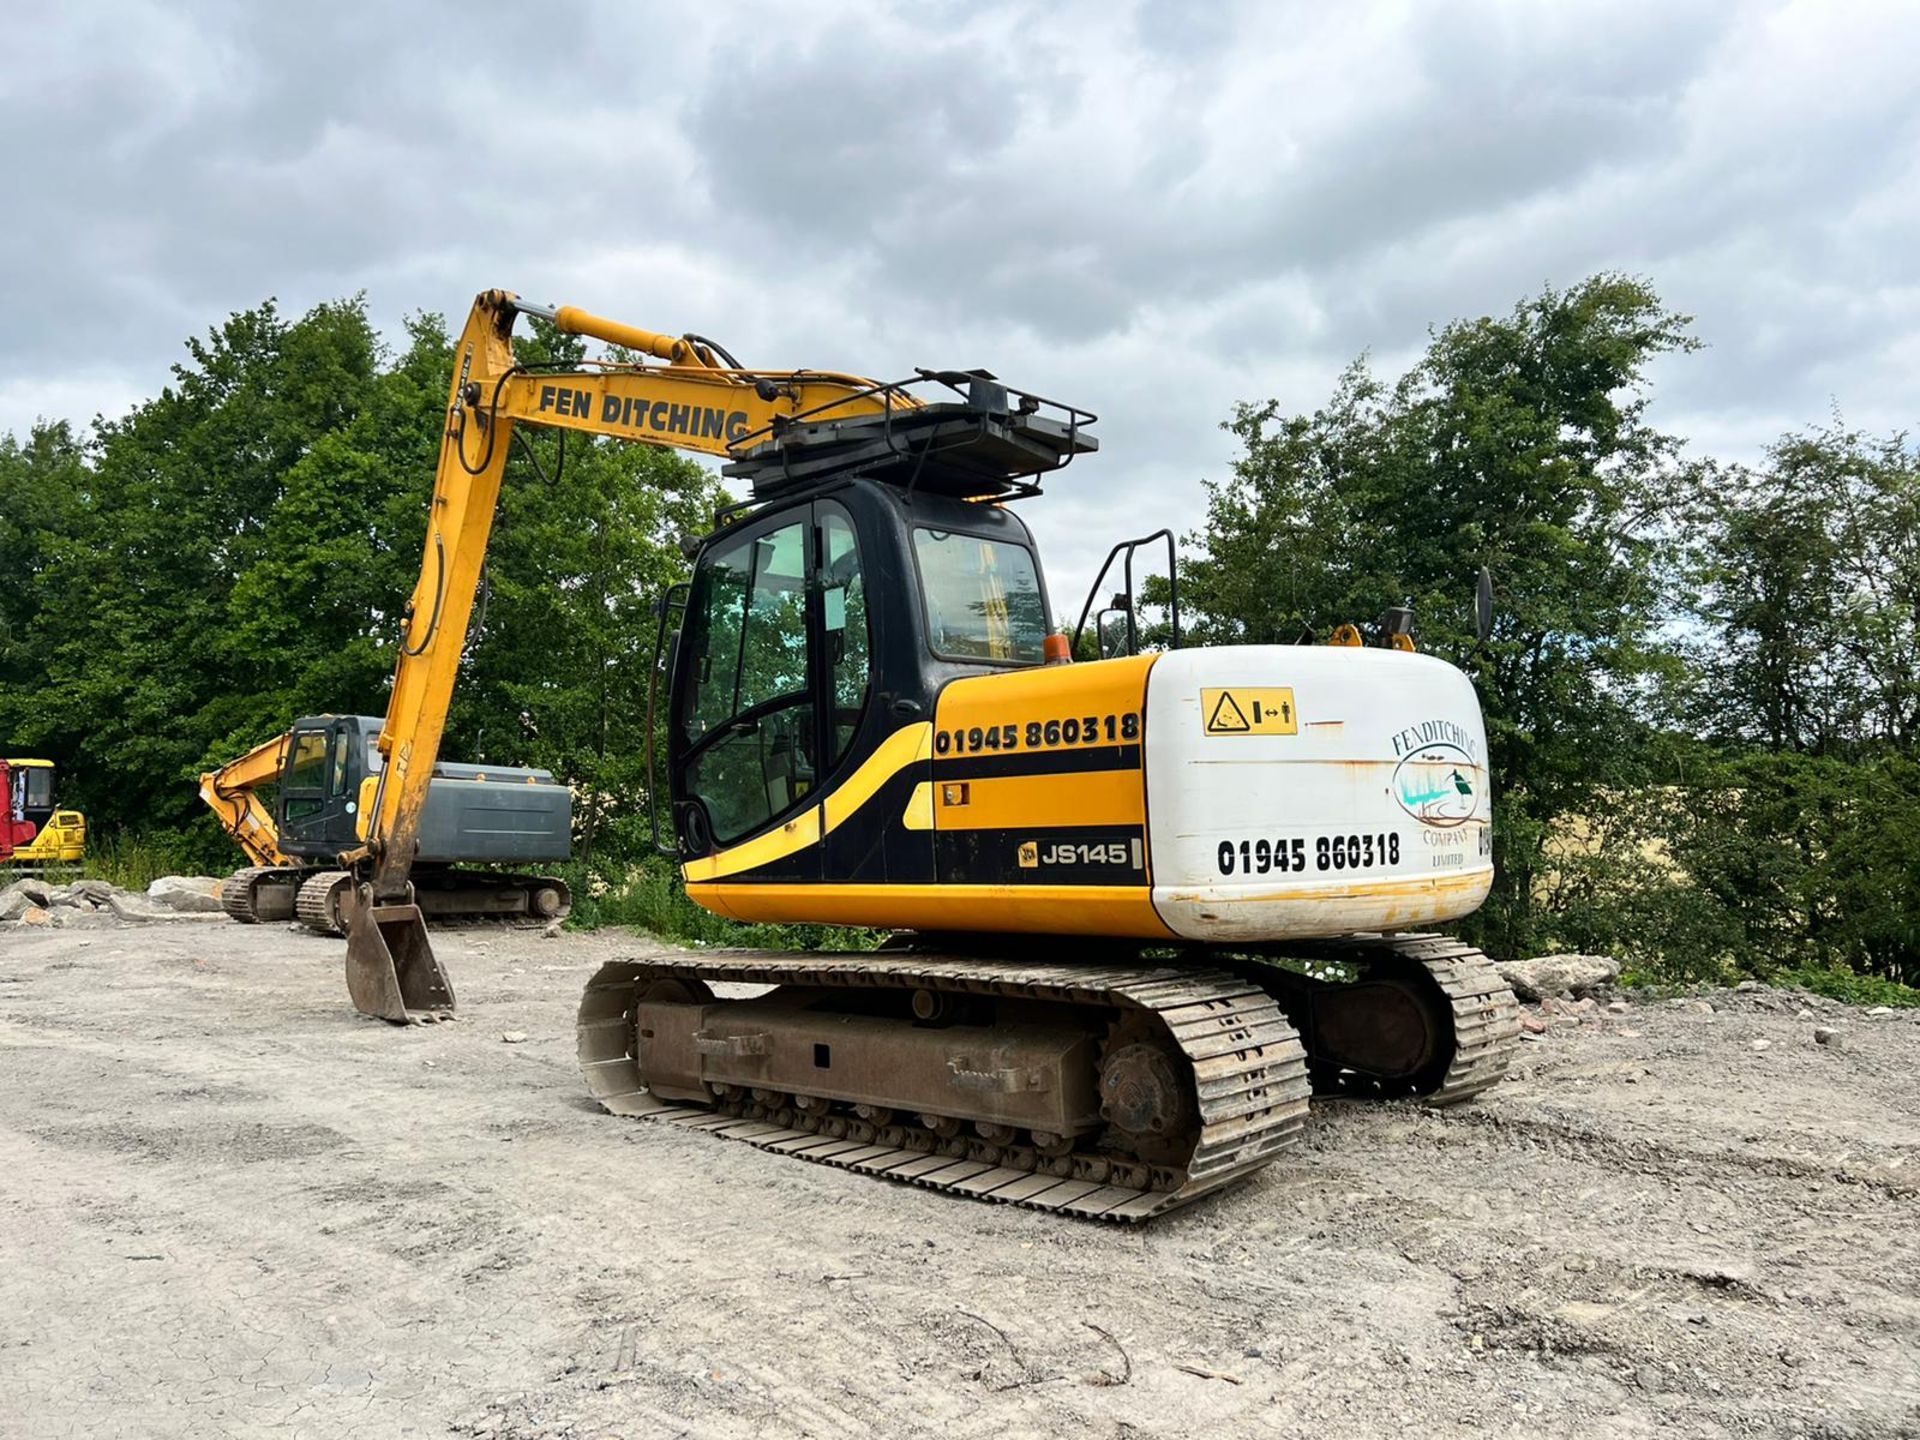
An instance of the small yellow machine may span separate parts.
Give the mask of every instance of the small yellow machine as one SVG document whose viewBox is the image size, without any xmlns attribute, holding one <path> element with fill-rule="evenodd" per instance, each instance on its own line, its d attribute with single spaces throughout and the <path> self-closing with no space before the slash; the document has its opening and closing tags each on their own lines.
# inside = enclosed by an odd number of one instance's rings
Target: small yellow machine
<svg viewBox="0 0 1920 1440">
<path fill-rule="evenodd" d="M 0 799 L 5 799 L 6 811 L 0 820 L 9 830 L 11 854 L 0 853 L 0 862 L 20 869 L 43 869 L 50 866 L 76 865 L 84 861 L 87 828 L 84 814 L 57 806 L 55 792 L 56 767 L 50 760 L 9 756 L 4 765 L 8 783 L 0 787 Z"/>
<path fill-rule="evenodd" d="M 654 736 L 665 763 L 666 838 L 698 903 L 740 920 L 832 922 L 895 932 L 881 951 L 833 955 L 701 953 L 604 966 L 580 1007 L 579 1054 L 589 1088 L 605 1107 L 746 1140 L 787 1154 L 996 1200 L 1126 1221 L 1161 1213 L 1260 1168 L 1299 1134 L 1311 1093 L 1465 1100 L 1501 1078 L 1518 1035 L 1512 992 L 1472 947 L 1429 931 L 1478 907 L 1492 883 L 1486 735 L 1471 682 L 1453 666 L 1413 651 L 1404 610 L 1384 616 L 1369 645 L 1349 626 L 1331 644 L 1182 648 L 1175 595 L 1170 649 L 1137 654 L 1130 567 L 1140 541 L 1127 542 L 1126 653 L 1070 665 L 1030 533 L 1010 505 L 1096 446 L 1091 414 L 973 372 L 925 371 L 889 384 L 836 373 L 745 369 L 709 339 L 667 336 L 490 291 L 478 297 L 459 342 L 420 579 L 405 613 L 368 844 L 370 869 L 351 910 L 346 978 L 358 1009 L 400 1023 L 450 1015 L 454 991 L 429 942 L 409 876 L 514 427 L 526 422 L 721 455 L 749 493 L 696 548 L 691 584 L 664 604 L 653 671 L 665 684 Z M 637 353 L 634 363 L 523 366 L 509 336 L 522 312 Z M 773 987 L 752 999 L 720 998 L 724 981 Z"/>
</svg>

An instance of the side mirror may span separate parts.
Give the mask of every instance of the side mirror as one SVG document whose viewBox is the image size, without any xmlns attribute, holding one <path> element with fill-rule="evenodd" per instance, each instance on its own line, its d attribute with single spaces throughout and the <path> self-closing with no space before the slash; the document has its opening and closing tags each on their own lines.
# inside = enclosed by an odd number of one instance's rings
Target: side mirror
<svg viewBox="0 0 1920 1440">
<path fill-rule="evenodd" d="M 1475 601 L 1475 629 L 1477 640 L 1484 645 L 1490 637 L 1494 619 L 1494 598 L 1492 577 L 1489 569 L 1484 566 L 1479 570 Z"/>
</svg>

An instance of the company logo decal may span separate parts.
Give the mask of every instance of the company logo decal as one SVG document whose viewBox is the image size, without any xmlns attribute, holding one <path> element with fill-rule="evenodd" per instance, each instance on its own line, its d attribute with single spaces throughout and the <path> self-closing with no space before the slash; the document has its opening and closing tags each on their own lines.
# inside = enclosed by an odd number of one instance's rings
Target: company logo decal
<svg viewBox="0 0 1920 1440">
<path fill-rule="evenodd" d="M 1422 824 L 1441 829 L 1455 828 L 1475 818 L 1481 807 L 1482 774 L 1475 735 L 1452 721 L 1436 720 L 1413 726 L 1396 734 L 1392 744 L 1399 759 L 1392 776 L 1393 795 L 1403 810 Z"/>
</svg>

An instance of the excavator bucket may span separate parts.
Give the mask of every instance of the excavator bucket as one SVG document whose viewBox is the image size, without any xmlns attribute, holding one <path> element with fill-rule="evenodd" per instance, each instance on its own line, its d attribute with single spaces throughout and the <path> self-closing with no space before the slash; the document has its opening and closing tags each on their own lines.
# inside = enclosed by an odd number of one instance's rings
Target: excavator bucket
<svg viewBox="0 0 1920 1440">
<path fill-rule="evenodd" d="M 359 1012 L 398 1024 L 420 1023 L 452 1018 L 455 1002 L 449 979 L 435 956 L 420 909 L 415 903 L 376 905 L 364 886 L 350 905 L 346 970 L 347 985 L 354 1005 Z"/>
</svg>

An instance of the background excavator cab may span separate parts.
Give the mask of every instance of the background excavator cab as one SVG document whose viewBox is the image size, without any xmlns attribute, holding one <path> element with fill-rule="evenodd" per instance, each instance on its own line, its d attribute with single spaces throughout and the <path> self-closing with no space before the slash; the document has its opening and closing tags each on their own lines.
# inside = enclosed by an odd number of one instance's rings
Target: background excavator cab
<svg viewBox="0 0 1920 1440">
<path fill-rule="evenodd" d="M 36 758 L 9 758 L 5 765 L 7 779 L 0 789 L 0 828 L 6 829 L 11 854 L 0 854 L 0 861 L 28 868 L 54 864 L 76 864 L 84 860 L 86 825 L 83 814 L 56 805 L 56 767 L 48 760 Z"/>
<path fill-rule="evenodd" d="M 377 718 L 346 716 L 320 716 L 300 718 L 293 730 L 279 782 L 278 811 L 281 850 L 290 855 L 333 856 L 353 848 L 358 842 L 356 823 L 360 782 L 368 772 L 369 750 L 381 724 Z"/>
</svg>

